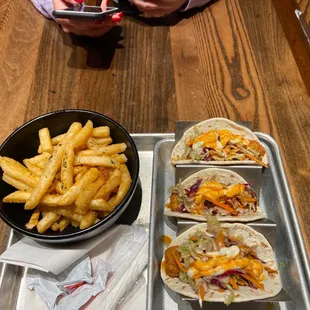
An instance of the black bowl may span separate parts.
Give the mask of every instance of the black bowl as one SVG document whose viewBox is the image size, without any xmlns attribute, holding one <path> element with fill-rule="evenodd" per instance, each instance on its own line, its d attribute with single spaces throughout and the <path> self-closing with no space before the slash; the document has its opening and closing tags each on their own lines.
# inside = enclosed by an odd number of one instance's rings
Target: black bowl
<svg viewBox="0 0 310 310">
<path fill-rule="evenodd" d="M 106 116 L 95 112 L 84 110 L 61 110 L 40 116 L 28 122 L 13 132 L 0 147 L 0 155 L 10 157 L 20 162 L 24 159 L 36 156 L 39 143 L 38 132 L 40 128 L 47 127 L 50 131 L 52 137 L 66 132 L 73 122 L 81 122 L 83 126 L 89 120 L 93 121 L 94 127 L 107 125 L 111 130 L 111 136 L 114 143 L 126 142 L 127 147 L 125 154 L 128 159 L 127 165 L 132 178 L 132 183 L 127 194 L 119 206 L 108 216 L 92 226 L 83 230 L 69 226 L 62 232 L 56 232 L 49 230 L 43 234 L 39 234 L 37 231 L 26 230 L 25 225 L 29 219 L 33 211 L 31 210 L 24 210 L 23 204 L 13 204 L 3 203 L 2 200 L 5 196 L 16 190 L 11 186 L 5 183 L 2 179 L 3 172 L 0 173 L 1 180 L 0 187 L 0 215 L 4 222 L 17 231 L 27 236 L 40 241 L 52 243 L 60 243 L 80 241 L 92 237 L 105 230 L 115 222 L 125 210 L 131 201 L 137 185 L 139 170 L 139 159 L 137 149 L 133 140 L 129 134 L 123 127 L 113 120 Z"/>
</svg>

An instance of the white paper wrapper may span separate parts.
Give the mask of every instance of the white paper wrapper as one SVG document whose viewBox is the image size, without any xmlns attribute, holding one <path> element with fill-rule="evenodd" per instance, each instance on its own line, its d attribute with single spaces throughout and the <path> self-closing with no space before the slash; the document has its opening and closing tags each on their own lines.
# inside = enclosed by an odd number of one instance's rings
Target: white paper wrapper
<svg viewBox="0 0 310 310">
<path fill-rule="evenodd" d="M 14 244 L 0 256 L 0 262 L 12 264 L 27 267 L 46 272 L 50 272 L 57 275 L 84 255 L 85 255 L 92 249 L 102 242 L 112 234 L 119 233 L 127 226 L 124 225 L 115 225 L 102 233 L 88 240 L 72 244 L 56 245 L 40 243 L 26 237 Z"/>
<path fill-rule="evenodd" d="M 125 294 L 133 288 L 139 276 L 147 264 L 148 256 L 148 246 L 146 243 L 139 251 L 134 259 L 126 262 L 124 266 L 114 273 L 113 277 L 109 281 L 106 290 L 99 294 L 94 301 L 86 309 L 93 310 L 108 310 L 115 309 L 118 305 L 119 302 Z"/>
</svg>

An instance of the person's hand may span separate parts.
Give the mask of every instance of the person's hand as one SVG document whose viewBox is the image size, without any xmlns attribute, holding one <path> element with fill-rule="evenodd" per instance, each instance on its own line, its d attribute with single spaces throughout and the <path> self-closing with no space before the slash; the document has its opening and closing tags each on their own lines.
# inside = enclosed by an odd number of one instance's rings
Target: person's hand
<svg viewBox="0 0 310 310">
<path fill-rule="evenodd" d="M 70 20 L 68 19 L 57 19 L 57 20 L 63 28 L 64 32 L 68 33 L 72 33 L 77 35 L 81 35 L 93 37 L 97 37 L 101 36 L 111 30 L 117 23 L 121 21 L 122 16 L 118 13 L 110 17 L 108 17 L 103 20 L 97 21 Z M 54 6 L 54 10 L 59 9 L 61 10 L 73 6 L 79 5 L 85 0 L 53 0 Z M 101 7 L 104 12 L 107 6 L 106 0 L 103 0 Z"/>
<path fill-rule="evenodd" d="M 189 0 L 144 0 L 146 1 L 140 0 L 131 0 L 131 3 L 135 5 L 137 8 L 148 16 L 157 17 L 163 16 L 171 13 L 177 10 L 183 6 Z"/>
</svg>

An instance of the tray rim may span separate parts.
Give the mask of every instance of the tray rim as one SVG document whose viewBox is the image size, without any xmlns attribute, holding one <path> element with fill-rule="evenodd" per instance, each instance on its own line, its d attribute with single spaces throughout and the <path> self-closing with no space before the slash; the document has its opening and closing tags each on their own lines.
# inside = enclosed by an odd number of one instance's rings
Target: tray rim
<svg viewBox="0 0 310 310">
<path fill-rule="evenodd" d="M 174 133 L 129 133 L 132 138 L 135 139 L 149 139 L 149 138 L 158 140 L 152 143 L 153 147 L 152 148 L 152 153 L 154 153 L 154 148 L 157 143 L 163 140 L 169 139 L 170 138 L 174 138 Z M 8 232 L 7 239 L 4 243 L 3 250 L 3 252 L 7 250 L 10 246 L 17 242 L 21 239 L 21 238 L 26 237 L 21 234 L 13 229 L 9 227 L 8 228 Z M 8 264 L 6 263 L 0 263 L 0 292 L 1 290 L 2 284 L 5 280 L 5 276 L 7 272 L 6 270 Z M 27 270 L 27 267 L 17 266 L 21 272 L 22 276 L 24 275 L 25 270 Z M 12 296 L 12 297 L 16 302 L 15 307 L 18 301 L 19 295 L 15 295 L 17 296 Z M 137 146 L 138 152 L 148 151 L 149 150 L 144 150 L 138 147 L 138 144 Z M 22 278 L 21 276 L 21 278 L 18 285 L 20 285 Z M 140 168 L 140 170 L 144 170 L 141 167 Z M 153 165 L 153 159 L 152 161 L 152 167 Z M 152 185 L 151 184 L 151 188 L 150 191 L 152 189 Z M 137 144 L 137 140 L 135 143 Z M 148 142 L 150 141 L 145 141 Z M 2 254 L 1 252 L 0 255 Z"/>
<path fill-rule="evenodd" d="M 298 249 L 296 254 L 301 262 L 301 265 L 304 276 L 304 282 L 306 282 L 307 290 L 303 285 L 301 290 L 310 292 L 310 252 L 308 256 L 305 240 L 300 227 L 297 212 L 288 182 L 280 149 L 275 139 L 268 134 L 257 131 L 253 133 L 259 138 L 262 137 L 271 147 L 274 153 L 275 164 L 279 167 L 278 171 L 280 172 L 279 177 L 280 182 L 284 190 L 283 192 L 289 206 L 289 212 L 291 216 L 289 219 L 290 223 L 294 229 L 293 234 L 295 245 Z M 154 248 L 151 247 L 155 227 L 155 223 L 154 219 L 155 215 L 155 201 L 156 179 L 157 172 L 154 170 L 152 177 L 151 208 L 149 230 L 149 248 L 148 253 L 149 257 L 148 266 L 148 279 L 153 279 L 154 269 Z M 153 281 L 147 281 L 147 294 L 146 298 L 147 310 L 152 310 L 153 294 Z M 154 148 L 154 156 L 158 151 L 160 145 L 170 141 L 176 143 L 174 133 L 168 137 L 157 142 Z M 153 158 L 153 169 L 156 162 L 156 155 Z M 308 304 L 310 300 L 309 295 L 304 294 L 307 298 Z"/>
</svg>

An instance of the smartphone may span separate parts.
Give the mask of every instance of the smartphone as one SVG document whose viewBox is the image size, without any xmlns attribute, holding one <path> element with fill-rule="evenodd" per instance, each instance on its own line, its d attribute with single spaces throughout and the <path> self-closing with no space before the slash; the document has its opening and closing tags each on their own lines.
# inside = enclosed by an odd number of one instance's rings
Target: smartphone
<svg viewBox="0 0 310 310">
<path fill-rule="evenodd" d="M 119 8 L 115 7 L 107 7 L 107 11 L 102 11 L 101 7 L 99 6 L 94 6 L 80 5 L 82 6 L 77 6 L 66 8 L 68 9 L 60 10 L 54 10 L 52 15 L 56 18 L 72 19 L 85 20 L 89 20 L 93 21 L 105 19 L 105 18 L 114 14 L 120 11 Z"/>
</svg>

